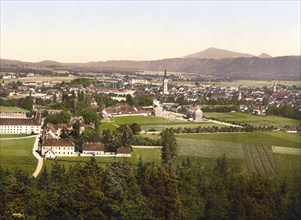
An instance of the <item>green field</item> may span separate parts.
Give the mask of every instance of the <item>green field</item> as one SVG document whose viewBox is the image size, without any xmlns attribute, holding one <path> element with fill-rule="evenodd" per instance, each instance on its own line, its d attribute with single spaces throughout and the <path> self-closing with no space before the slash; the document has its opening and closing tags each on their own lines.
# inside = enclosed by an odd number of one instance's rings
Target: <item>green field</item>
<svg viewBox="0 0 301 220">
<path fill-rule="evenodd" d="M 217 127 L 223 127 L 224 125 L 208 122 L 201 122 L 181 121 L 174 121 L 162 118 L 163 117 L 145 116 L 124 116 L 120 117 L 115 117 L 113 121 L 111 122 L 113 125 L 129 124 L 136 123 L 141 125 L 142 129 L 142 130 L 147 131 L 150 129 L 154 129 L 157 131 L 161 131 L 165 128 L 169 128 L 171 127 L 176 129 L 176 128 L 180 127 L 184 128 L 185 127 L 190 128 L 194 128 L 199 126 L 206 127 L 216 126 Z"/>
<path fill-rule="evenodd" d="M 132 154 L 132 156 L 127 158 L 125 157 L 95 157 L 101 166 L 101 164 L 105 165 L 107 163 L 116 161 L 126 161 L 130 163 L 131 164 L 137 164 L 139 160 L 140 156 L 141 157 L 143 162 L 153 162 L 158 165 L 161 163 L 161 149 L 140 149 L 134 148 Z M 59 164 L 64 165 L 65 168 L 68 169 L 68 167 L 76 165 L 77 163 L 82 164 L 83 164 L 91 159 L 91 157 L 85 157 L 81 156 L 83 157 L 58 157 L 57 160 Z M 53 162 L 53 160 L 45 160 L 44 163 L 47 168 L 48 172 L 49 171 Z"/>
<path fill-rule="evenodd" d="M 0 134 L 0 138 L 11 138 L 20 137 L 24 137 L 28 135 L 25 134 Z"/>
<path fill-rule="evenodd" d="M 14 81 L 17 82 L 17 81 L 24 82 L 44 82 L 46 81 L 51 82 L 55 82 L 59 83 L 63 81 L 68 82 L 69 82 L 77 78 L 77 77 L 59 76 L 36 76 L 32 77 L 20 77 L 17 79 L 4 79 L 5 84 L 6 83 L 10 83 Z"/>
<path fill-rule="evenodd" d="M 262 144 L 271 146 L 271 145 L 288 147 L 292 147 L 301 148 L 301 138 L 300 134 L 291 134 L 278 131 L 274 132 L 257 132 L 235 133 L 221 133 L 199 134 L 177 134 L 176 137 L 179 138 L 194 139 L 203 140 L 220 141 L 224 141 L 240 143 L 251 144 Z"/>
<path fill-rule="evenodd" d="M 21 108 L 13 106 L 0 106 L 0 112 L 29 112 L 28 110 Z"/>
<path fill-rule="evenodd" d="M 204 113 L 205 118 L 206 117 L 213 117 L 219 119 L 235 122 L 247 123 L 256 126 L 271 126 L 282 127 L 286 125 L 293 126 L 297 127 L 300 123 L 300 121 L 299 120 L 282 117 L 276 116 L 258 116 L 240 112 L 216 113 L 218 112 L 208 112 Z"/>
<path fill-rule="evenodd" d="M 101 122 L 100 127 L 100 131 L 107 130 L 108 129 L 112 131 L 116 130 L 116 129 L 118 125 L 113 124 L 115 123 L 105 122 Z"/>
<path fill-rule="evenodd" d="M 24 138 L 26 139 L 8 140 L 0 140 L 0 162 L 1 166 L 5 169 L 12 169 L 15 167 L 19 167 L 30 175 L 35 171 L 37 164 L 37 159 L 33 156 L 32 151 L 33 146 L 35 141 L 35 138 Z"/>
</svg>

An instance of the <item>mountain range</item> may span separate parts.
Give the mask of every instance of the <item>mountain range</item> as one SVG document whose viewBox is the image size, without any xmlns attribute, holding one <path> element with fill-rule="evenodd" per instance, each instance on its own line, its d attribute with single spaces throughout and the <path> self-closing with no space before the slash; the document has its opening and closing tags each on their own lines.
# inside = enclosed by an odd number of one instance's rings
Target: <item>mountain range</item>
<svg viewBox="0 0 301 220">
<path fill-rule="evenodd" d="M 300 65 L 301 61 L 300 56 L 294 56 L 272 57 L 266 53 L 256 56 L 249 54 L 214 48 L 209 48 L 203 51 L 180 58 L 167 59 L 147 61 L 133 61 L 127 60 L 115 61 L 78 63 L 62 63 L 54 61 L 44 61 L 35 63 L 1 59 L 0 66 L 6 68 L 10 66 L 19 67 L 23 66 L 30 67 L 45 67 L 55 69 L 59 69 L 81 71 L 93 71 L 97 72 L 104 71 L 164 71 L 164 68 L 171 72 L 184 72 L 199 74 L 216 78 L 233 79 L 272 80 L 300 80 Z"/>
</svg>

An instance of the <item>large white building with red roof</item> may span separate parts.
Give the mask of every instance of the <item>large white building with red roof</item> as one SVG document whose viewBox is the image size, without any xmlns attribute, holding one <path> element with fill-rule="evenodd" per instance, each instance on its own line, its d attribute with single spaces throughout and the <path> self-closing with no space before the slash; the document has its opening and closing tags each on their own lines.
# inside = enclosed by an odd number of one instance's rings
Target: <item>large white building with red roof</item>
<svg viewBox="0 0 301 220">
<path fill-rule="evenodd" d="M 29 118 L 0 118 L 0 133 L 3 134 L 30 134 L 32 133 L 39 134 L 41 130 L 41 114 L 42 113 L 36 112 L 34 116 L 35 117 Z"/>
</svg>

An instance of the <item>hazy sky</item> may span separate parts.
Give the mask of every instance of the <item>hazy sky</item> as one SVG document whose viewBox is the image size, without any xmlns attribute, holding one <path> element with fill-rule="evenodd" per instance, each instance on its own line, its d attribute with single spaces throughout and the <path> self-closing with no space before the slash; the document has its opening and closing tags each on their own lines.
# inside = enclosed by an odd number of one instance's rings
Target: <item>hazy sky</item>
<svg viewBox="0 0 301 220">
<path fill-rule="evenodd" d="M 180 57 L 203 50 L 209 47 L 214 47 L 258 55 L 264 51 L 272 56 L 293 55 L 300 55 L 300 1 L 214 1 L 110 1 L 14 1 L 1 1 L 1 58 L 29 61 L 54 60 L 64 62 L 77 62 L 119 60 L 147 60 Z"/>
</svg>

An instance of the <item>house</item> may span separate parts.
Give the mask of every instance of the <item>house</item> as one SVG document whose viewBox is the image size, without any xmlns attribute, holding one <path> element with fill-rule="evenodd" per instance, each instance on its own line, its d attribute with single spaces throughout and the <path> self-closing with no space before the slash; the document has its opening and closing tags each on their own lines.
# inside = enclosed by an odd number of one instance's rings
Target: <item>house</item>
<svg viewBox="0 0 301 220">
<path fill-rule="evenodd" d="M 45 159 L 55 159 L 56 157 L 55 153 L 51 150 L 48 150 L 45 154 L 45 156 L 44 154 Z"/>
<path fill-rule="evenodd" d="M 30 134 L 32 133 L 39 134 L 41 130 L 41 113 L 37 112 L 36 112 L 32 118 L 0 118 L 0 133 L 3 134 Z"/>
<path fill-rule="evenodd" d="M 82 147 L 82 153 L 84 154 L 88 154 L 97 155 L 104 154 L 105 147 L 103 143 L 99 142 L 87 142 L 89 143 L 84 143 Z"/>
<path fill-rule="evenodd" d="M 199 106 L 194 106 L 192 107 L 191 107 L 188 109 L 186 114 L 188 118 L 192 118 L 193 120 L 198 122 L 204 120 L 202 119 L 203 117 L 203 113 Z"/>
<path fill-rule="evenodd" d="M 41 151 L 41 155 L 43 156 L 47 155 L 45 154 L 49 151 L 52 151 L 55 156 L 70 156 L 75 155 L 75 146 L 73 142 L 67 138 L 56 139 L 54 138 L 49 138 L 42 144 Z M 47 154 L 48 156 L 50 153 Z"/>
<path fill-rule="evenodd" d="M 119 103 L 114 106 L 106 108 L 102 111 L 103 116 L 106 117 L 119 116 L 123 116 L 127 115 L 129 116 L 136 115 L 140 115 L 145 116 L 154 115 L 154 111 L 153 107 L 143 107 L 137 108 L 128 104 L 124 103 Z"/>
<path fill-rule="evenodd" d="M 131 147 L 121 147 L 117 149 L 117 155 L 120 156 L 131 156 L 131 151 L 132 153 Z"/>
</svg>

